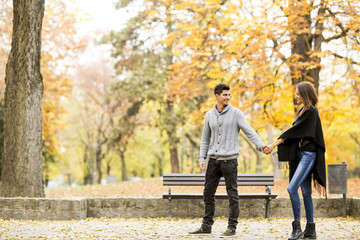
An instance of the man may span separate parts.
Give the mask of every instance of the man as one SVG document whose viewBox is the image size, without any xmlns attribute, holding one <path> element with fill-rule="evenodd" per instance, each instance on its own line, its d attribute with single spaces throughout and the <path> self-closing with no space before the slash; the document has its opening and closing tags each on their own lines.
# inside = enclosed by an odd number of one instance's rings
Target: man
<svg viewBox="0 0 360 240">
<path fill-rule="evenodd" d="M 238 139 L 239 131 L 242 130 L 251 142 L 255 145 L 257 150 L 262 151 L 265 146 L 256 133 L 246 120 L 240 109 L 234 107 L 229 104 L 230 96 L 230 87 L 225 84 L 217 84 L 214 90 L 215 97 L 217 102 L 213 108 L 206 113 L 201 141 L 200 148 L 199 161 L 200 169 L 205 172 L 205 159 L 209 157 L 208 165 L 206 171 L 204 191 L 205 213 L 200 229 L 190 232 L 190 234 L 210 234 L 212 226 L 214 222 L 213 218 L 215 210 L 215 195 L 221 176 L 225 179 L 226 188 L 229 199 L 229 216 L 227 229 L 220 237 L 234 236 L 236 233 L 237 220 L 239 215 L 239 202 L 237 186 L 237 158 L 239 155 L 239 144 Z"/>
</svg>

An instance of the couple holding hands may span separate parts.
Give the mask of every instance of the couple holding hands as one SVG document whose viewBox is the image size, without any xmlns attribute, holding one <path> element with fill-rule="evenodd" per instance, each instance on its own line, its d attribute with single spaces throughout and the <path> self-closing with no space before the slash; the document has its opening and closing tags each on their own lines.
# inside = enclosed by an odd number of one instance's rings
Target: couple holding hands
<svg viewBox="0 0 360 240">
<path fill-rule="evenodd" d="M 239 216 L 239 201 L 237 187 L 237 159 L 239 152 L 238 134 L 241 129 L 248 139 L 255 145 L 256 149 L 268 155 L 277 147 L 279 166 L 288 166 L 290 182 L 287 189 L 290 197 L 294 218 L 292 225 L 292 232 L 288 240 L 303 238 L 316 239 L 311 180 L 313 180 L 315 188 L 325 193 L 326 182 L 325 171 L 325 146 L 320 118 L 316 106 L 318 98 L 314 87 L 309 82 L 301 82 L 296 87 L 296 101 L 302 105 L 291 128 L 282 133 L 276 141 L 269 145 L 265 145 L 254 130 L 248 123 L 240 109 L 234 107 L 229 104 L 230 96 L 230 87 L 225 84 L 217 84 L 214 90 L 216 101 L 215 107 L 206 113 L 200 147 L 199 164 L 201 170 L 206 171 L 205 178 L 204 194 L 205 212 L 201 227 L 189 234 L 209 234 L 214 223 L 215 201 L 215 194 L 221 177 L 224 177 L 229 201 L 229 216 L 227 229 L 220 237 L 230 237 L 236 235 L 237 220 Z M 305 209 L 307 223 L 304 233 L 301 229 L 300 222 L 301 215 L 300 198 L 298 192 L 299 186 L 301 188 Z M 207 166 L 205 161 L 208 157 Z"/>
</svg>

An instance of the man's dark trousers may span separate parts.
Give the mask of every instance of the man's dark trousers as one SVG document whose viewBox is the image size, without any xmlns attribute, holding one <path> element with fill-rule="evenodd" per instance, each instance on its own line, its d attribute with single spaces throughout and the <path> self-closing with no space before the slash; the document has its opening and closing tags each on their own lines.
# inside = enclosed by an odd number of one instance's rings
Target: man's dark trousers
<svg viewBox="0 0 360 240">
<path fill-rule="evenodd" d="M 202 228 L 205 229 L 210 229 L 214 222 L 213 218 L 215 211 L 215 194 L 221 177 L 223 176 L 225 180 L 226 188 L 229 199 L 229 211 L 228 228 L 236 230 L 239 214 L 239 200 L 237 186 L 237 159 L 229 160 L 217 160 L 210 157 L 208 164 L 206 172 L 204 192 L 205 212 L 203 219 Z"/>
</svg>

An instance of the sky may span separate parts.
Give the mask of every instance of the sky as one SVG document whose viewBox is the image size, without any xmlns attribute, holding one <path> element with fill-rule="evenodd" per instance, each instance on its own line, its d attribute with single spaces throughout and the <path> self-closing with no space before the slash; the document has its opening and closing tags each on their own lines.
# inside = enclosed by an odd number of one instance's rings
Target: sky
<svg viewBox="0 0 360 240">
<path fill-rule="evenodd" d="M 75 5 L 73 6 L 82 12 L 80 13 L 86 14 L 87 20 L 80 21 L 77 25 L 78 25 L 78 35 L 84 38 L 84 36 L 90 40 L 90 45 L 87 50 L 78 56 L 77 62 L 80 64 L 85 64 L 89 62 L 93 62 L 102 59 L 109 59 L 110 57 L 111 45 L 96 45 L 94 40 L 99 40 L 111 30 L 120 31 L 125 25 L 127 21 L 130 17 L 130 14 L 123 9 L 119 10 L 115 9 L 115 4 L 113 3 L 119 0 L 75 0 Z"/>
<path fill-rule="evenodd" d="M 75 6 L 83 12 L 89 15 L 91 19 L 88 21 L 82 21 L 79 25 L 79 33 L 84 34 L 90 32 L 104 31 L 113 30 L 119 30 L 123 27 L 127 20 L 129 16 L 124 10 L 116 10 L 114 6 L 114 0 L 76 0 Z"/>
</svg>

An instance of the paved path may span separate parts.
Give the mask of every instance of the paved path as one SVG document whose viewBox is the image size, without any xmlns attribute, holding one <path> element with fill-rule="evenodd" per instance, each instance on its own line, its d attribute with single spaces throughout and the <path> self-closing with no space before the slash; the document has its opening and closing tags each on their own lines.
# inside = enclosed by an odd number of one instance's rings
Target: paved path
<svg viewBox="0 0 360 240">
<path fill-rule="evenodd" d="M 129 219 L 121 218 L 107 218 L 93 219 L 89 218 L 81 221 L 36 221 L 0 220 L 0 239 L 219 239 L 220 234 L 226 229 L 227 223 L 226 218 L 217 218 L 213 227 L 213 234 L 205 236 L 198 236 L 188 235 L 187 232 L 200 227 L 201 219 L 176 219 L 169 221 L 164 218 L 147 218 L 137 219 L 133 218 Z M 237 234 L 233 239 L 255 240 L 286 239 L 291 231 L 291 218 L 275 218 L 270 221 L 261 218 L 256 219 L 239 219 Z M 348 218 L 320 218 L 316 219 L 317 225 L 318 240 L 345 239 L 360 239 L 360 219 L 350 217 Z M 301 220 L 303 225 L 305 220 Z"/>
</svg>

